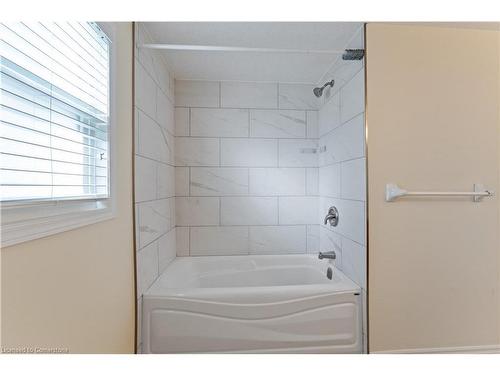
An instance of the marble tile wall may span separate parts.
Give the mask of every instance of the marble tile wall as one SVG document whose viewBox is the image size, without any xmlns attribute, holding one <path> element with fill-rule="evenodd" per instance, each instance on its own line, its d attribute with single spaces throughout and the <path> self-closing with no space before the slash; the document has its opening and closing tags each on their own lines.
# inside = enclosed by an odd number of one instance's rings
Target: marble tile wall
<svg viewBox="0 0 500 375">
<path fill-rule="evenodd" d="M 356 61 L 347 61 L 339 60 L 325 76 L 325 81 L 335 78 L 334 88 L 325 90 L 322 104 L 318 112 L 319 150 L 319 216 L 322 221 L 331 205 L 337 207 L 340 219 L 337 227 L 320 224 L 320 235 L 319 246 L 322 251 L 335 250 L 338 256 L 336 266 L 361 287 L 364 310 L 363 335 L 366 343 L 366 261 L 367 257 L 366 244 L 366 171 L 364 105 L 364 60 Z M 363 48 L 363 32 L 361 28 L 347 48 Z"/>
<path fill-rule="evenodd" d="M 175 160 L 174 81 L 162 57 L 156 51 L 135 48 L 135 93 L 134 97 L 135 127 L 134 131 L 135 165 L 135 195 L 134 199 L 136 215 L 137 287 L 138 307 L 140 312 L 142 301 L 142 295 L 176 256 L 175 207 Z M 152 41 L 141 23 L 135 23 L 135 38 L 138 44 Z M 138 314 L 138 352 L 141 352 L 141 314 Z"/>
<path fill-rule="evenodd" d="M 275 83 L 186 81 L 180 80 L 175 83 L 175 124 L 176 146 L 175 150 L 177 249 L 177 256 L 189 256 L 298 253 L 317 252 L 319 244 L 318 200 L 319 188 L 318 159 L 318 109 L 321 103 L 312 93 L 313 86 Z"/>
</svg>

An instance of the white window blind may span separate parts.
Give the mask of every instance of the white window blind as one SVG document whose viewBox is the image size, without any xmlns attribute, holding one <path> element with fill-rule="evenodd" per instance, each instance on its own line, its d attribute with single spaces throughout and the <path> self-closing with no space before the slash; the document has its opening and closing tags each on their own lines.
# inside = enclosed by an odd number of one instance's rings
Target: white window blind
<svg viewBox="0 0 500 375">
<path fill-rule="evenodd" d="M 0 23 L 1 93 L 0 128 L 0 169 L 1 201 L 84 199 L 108 198 L 109 194 L 109 87 L 110 41 L 96 24 L 75 22 L 57 23 L 34 23 Z"/>
</svg>

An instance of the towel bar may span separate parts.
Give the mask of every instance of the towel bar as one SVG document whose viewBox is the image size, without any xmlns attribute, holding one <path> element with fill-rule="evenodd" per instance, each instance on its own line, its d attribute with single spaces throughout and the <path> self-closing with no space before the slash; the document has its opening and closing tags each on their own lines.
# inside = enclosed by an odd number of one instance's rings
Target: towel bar
<svg viewBox="0 0 500 375">
<path fill-rule="evenodd" d="M 392 202 L 399 198 L 406 196 L 471 196 L 474 202 L 479 202 L 484 197 L 488 197 L 494 194 L 491 190 L 486 190 L 482 184 L 474 184 L 474 191 L 470 192 L 448 191 L 408 191 L 399 187 L 397 184 L 390 183 L 386 185 L 386 202 Z"/>
</svg>

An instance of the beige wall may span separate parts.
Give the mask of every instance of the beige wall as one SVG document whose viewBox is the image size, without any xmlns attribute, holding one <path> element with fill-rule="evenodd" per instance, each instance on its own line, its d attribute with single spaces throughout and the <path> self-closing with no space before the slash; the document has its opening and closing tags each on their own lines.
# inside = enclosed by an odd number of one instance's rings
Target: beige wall
<svg viewBox="0 0 500 375">
<path fill-rule="evenodd" d="M 115 42 L 118 64 L 116 88 L 117 98 L 117 132 L 116 145 L 118 195 L 117 200 L 117 214 L 114 219 L 41 239 L 1 249 L 2 329 L 2 347 L 38 347 L 67 348 L 73 353 L 130 353 L 134 351 L 134 313 L 132 199 L 132 25 L 128 23 L 117 24 Z"/>
<path fill-rule="evenodd" d="M 369 319 L 370 351 L 400 350 L 420 348 L 455 347 L 499 344 L 499 223 L 498 196 L 474 204 L 470 199 L 405 199 L 395 203 L 385 203 L 384 198 L 385 183 L 393 182 L 409 189 L 422 190 L 471 190 L 473 183 L 481 183 L 498 192 L 499 160 L 498 140 L 499 136 L 499 52 L 498 31 L 439 27 L 369 24 L 367 28 L 367 101 L 369 207 Z"/>
</svg>

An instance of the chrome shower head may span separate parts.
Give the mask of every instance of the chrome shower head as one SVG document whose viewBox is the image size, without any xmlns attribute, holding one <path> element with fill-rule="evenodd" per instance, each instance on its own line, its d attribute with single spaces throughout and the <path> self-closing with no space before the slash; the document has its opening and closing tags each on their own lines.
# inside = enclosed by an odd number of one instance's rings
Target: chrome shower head
<svg viewBox="0 0 500 375">
<path fill-rule="evenodd" d="M 326 87 L 328 86 L 333 87 L 335 82 L 336 81 L 332 80 L 326 83 L 321 87 L 315 87 L 313 90 L 314 95 L 319 98 L 320 97 L 321 97 L 325 88 Z"/>
<path fill-rule="evenodd" d="M 322 96 L 322 93 L 324 89 L 325 88 L 315 87 L 313 90 L 314 95 L 319 98 L 320 97 Z"/>
</svg>

